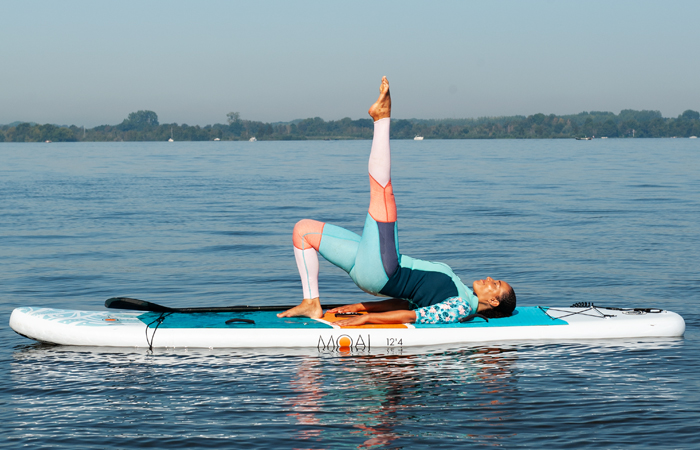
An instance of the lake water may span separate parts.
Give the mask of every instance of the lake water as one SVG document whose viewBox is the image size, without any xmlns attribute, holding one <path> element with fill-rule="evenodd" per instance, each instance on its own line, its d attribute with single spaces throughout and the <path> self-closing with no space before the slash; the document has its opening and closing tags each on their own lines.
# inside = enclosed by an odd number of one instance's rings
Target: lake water
<svg viewBox="0 0 700 450">
<path fill-rule="evenodd" d="M 367 159 L 371 142 L 269 142 L 0 144 L 0 431 L 6 448 L 314 448 L 452 448 L 465 445 L 516 448 L 698 448 L 700 444 L 700 314 L 700 141 L 683 139 L 600 140 L 393 141 L 393 183 L 397 197 L 402 253 L 449 264 L 466 282 L 489 275 L 512 283 L 520 305 L 567 305 L 582 301 L 618 307 L 657 307 L 681 313 L 687 326 L 685 338 L 563 342 L 512 342 L 484 345 L 341 353 L 314 350 L 142 350 L 57 347 L 41 345 L 15 334 L 7 324 L 13 307 L 36 306 L 99 310 L 107 297 L 128 296 L 177 307 L 243 304 L 294 304 L 302 297 L 291 246 L 293 223 L 305 217 L 331 222 L 361 233 L 368 202 Z M 343 272 L 322 260 L 320 290 L 325 303 L 348 303 L 368 299 Z"/>
</svg>

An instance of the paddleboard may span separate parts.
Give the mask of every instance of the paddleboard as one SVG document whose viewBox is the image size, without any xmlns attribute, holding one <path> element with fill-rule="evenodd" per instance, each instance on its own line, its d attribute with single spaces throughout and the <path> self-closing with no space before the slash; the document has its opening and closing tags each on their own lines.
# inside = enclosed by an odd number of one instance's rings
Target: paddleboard
<svg viewBox="0 0 700 450">
<path fill-rule="evenodd" d="M 665 337 L 678 337 L 684 335 L 685 323 L 681 316 L 673 312 L 656 309 L 611 309 L 594 306 L 579 307 L 517 307 L 512 317 L 485 320 L 477 317 L 465 323 L 445 324 L 402 324 L 382 325 L 372 324 L 355 327 L 340 327 L 334 323 L 347 317 L 326 313 L 322 319 L 278 318 L 275 311 L 203 312 L 190 313 L 176 312 L 158 312 L 86 311 L 33 307 L 15 308 L 10 319 L 10 327 L 22 336 L 44 343 L 79 346 L 157 348 L 317 348 L 322 350 L 428 346 L 435 345 L 480 343 L 494 341 L 526 341 Z"/>
</svg>

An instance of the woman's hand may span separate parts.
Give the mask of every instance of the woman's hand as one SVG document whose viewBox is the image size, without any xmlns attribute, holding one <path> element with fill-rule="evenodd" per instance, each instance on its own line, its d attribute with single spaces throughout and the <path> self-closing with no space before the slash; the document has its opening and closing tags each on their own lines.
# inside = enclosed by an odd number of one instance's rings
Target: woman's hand
<svg viewBox="0 0 700 450">
<path fill-rule="evenodd" d="M 409 305 L 408 301 L 401 299 L 386 299 L 388 300 L 375 301 L 371 301 L 353 304 L 331 309 L 326 312 L 329 313 L 343 313 L 368 312 L 383 312 L 399 310 L 405 310 L 409 309 Z"/>
<path fill-rule="evenodd" d="M 369 322 L 370 316 L 369 314 L 360 314 L 362 315 L 353 316 L 347 319 L 345 319 L 338 321 L 332 323 L 342 327 L 353 326 L 360 326 Z"/>
<path fill-rule="evenodd" d="M 355 304 L 347 305 L 331 309 L 326 312 L 329 313 L 334 314 L 337 313 L 352 313 L 366 311 L 365 306 L 361 303 L 357 303 Z"/>
<path fill-rule="evenodd" d="M 370 323 L 373 324 L 393 324 L 412 323 L 416 321 L 416 314 L 414 311 L 406 310 L 399 310 L 397 311 L 392 311 L 376 313 L 371 313 L 363 314 L 339 321 L 333 322 L 333 324 L 343 327 L 350 326 L 358 326 Z"/>
</svg>

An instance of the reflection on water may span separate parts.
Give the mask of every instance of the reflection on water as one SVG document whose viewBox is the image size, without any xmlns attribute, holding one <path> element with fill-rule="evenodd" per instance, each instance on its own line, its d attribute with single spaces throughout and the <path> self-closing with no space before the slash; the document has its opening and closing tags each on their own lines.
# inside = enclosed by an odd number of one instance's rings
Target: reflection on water
<svg viewBox="0 0 700 450">
<path fill-rule="evenodd" d="M 303 349 L 282 353 L 275 351 L 178 350 L 150 352 L 139 350 L 27 345 L 15 349 L 11 366 L 13 425 L 9 439 L 28 443 L 57 438 L 64 427 L 71 429 L 70 442 L 87 444 L 95 439 L 105 439 L 127 447 L 183 443 L 209 448 L 244 441 L 258 447 L 276 447 L 283 441 L 295 448 L 401 448 L 405 440 L 425 446 L 443 439 L 507 446 L 509 440 L 536 443 L 532 428 L 533 418 L 541 417 L 540 432 L 551 432 L 545 424 L 553 409 L 572 420 L 594 423 L 620 420 L 621 404 L 628 410 L 631 401 L 645 407 L 667 405 L 684 394 L 679 389 L 679 368 L 673 368 L 684 340 L 672 339 L 507 346 L 445 349 L 417 348 L 397 353 L 331 352 Z M 609 413 L 586 418 L 586 411 L 605 405 Z M 665 366 L 649 363 L 665 353 Z M 619 367 L 632 368 L 621 373 Z"/>
<path fill-rule="evenodd" d="M 318 413 L 327 409 L 318 407 L 320 402 L 350 405 L 343 423 L 357 429 L 351 433 L 361 437 L 360 449 L 388 445 L 402 436 L 402 430 L 409 426 L 406 419 L 416 425 L 426 421 L 432 421 L 445 410 L 469 411 L 468 417 L 462 412 L 449 420 L 481 421 L 495 423 L 507 415 L 500 407 L 512 402 L 516 378 L 511 376 L 517 354 L 514 349 L 479 348 L 451 351 L 440 351 L 422 354 L 378 355 L 356 355 L 332 360 L 330 365 L 318 358 L 304 358 L 300 365 L 296 381 L 300 394 L 293 400 L 299 425 L 311 423 L 318 425 L 324 424 Z M 315 438 L 322 432 L 320 427 L 299 431 L 299 439 Z M 466 433 L 455 428 L 450 434 L 467 437 Z M 490 401 L 483 402 L 479 394 L 489 395 Z M 498 438 L 498 431 L 494 430 L 488 438 Z"/>
</svg>

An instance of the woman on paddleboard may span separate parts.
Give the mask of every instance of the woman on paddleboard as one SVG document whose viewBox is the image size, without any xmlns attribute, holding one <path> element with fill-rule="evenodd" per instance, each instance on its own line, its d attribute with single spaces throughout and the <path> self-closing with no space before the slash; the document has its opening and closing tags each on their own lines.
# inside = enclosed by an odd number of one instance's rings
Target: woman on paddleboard
<svg viewBox="0 0 700 450">
<path fill-rule="evenodd" d="M 489 278 L 472 282 L 473 291 L 464 285 L 446 264 L 419 260 L 399 253 L 397 223 L 397 210 L 390 177 L 390 125 L 391 103 L 388 80 L 383 76 L 378 100 L 367 111 L 374 120 L 374 135 L 369 159 L 370 205 L 362 236 L 335 225 L 307 219 L 299 221 L 294 228 L 293 235 L 294 252 L 303 287 L 303 300 L 299 305 L 277 315 L 283 317 L 305 316 L 312 318 L 323 317 L 318 288 L 319 254 L 348 273 L 358 287 L 373 295 L 391 297 L 387 300 L 359 303 L 332 309 L 328 313 L 346 313 L 367 312 L 335 323 L 340 326 L 355 326 L 370 323 L 452 323 L 476 313 L 491 318 L 511 316 L 516 304 L 516 296 L 511 286 L 506 282 Z"/>
</svg>

